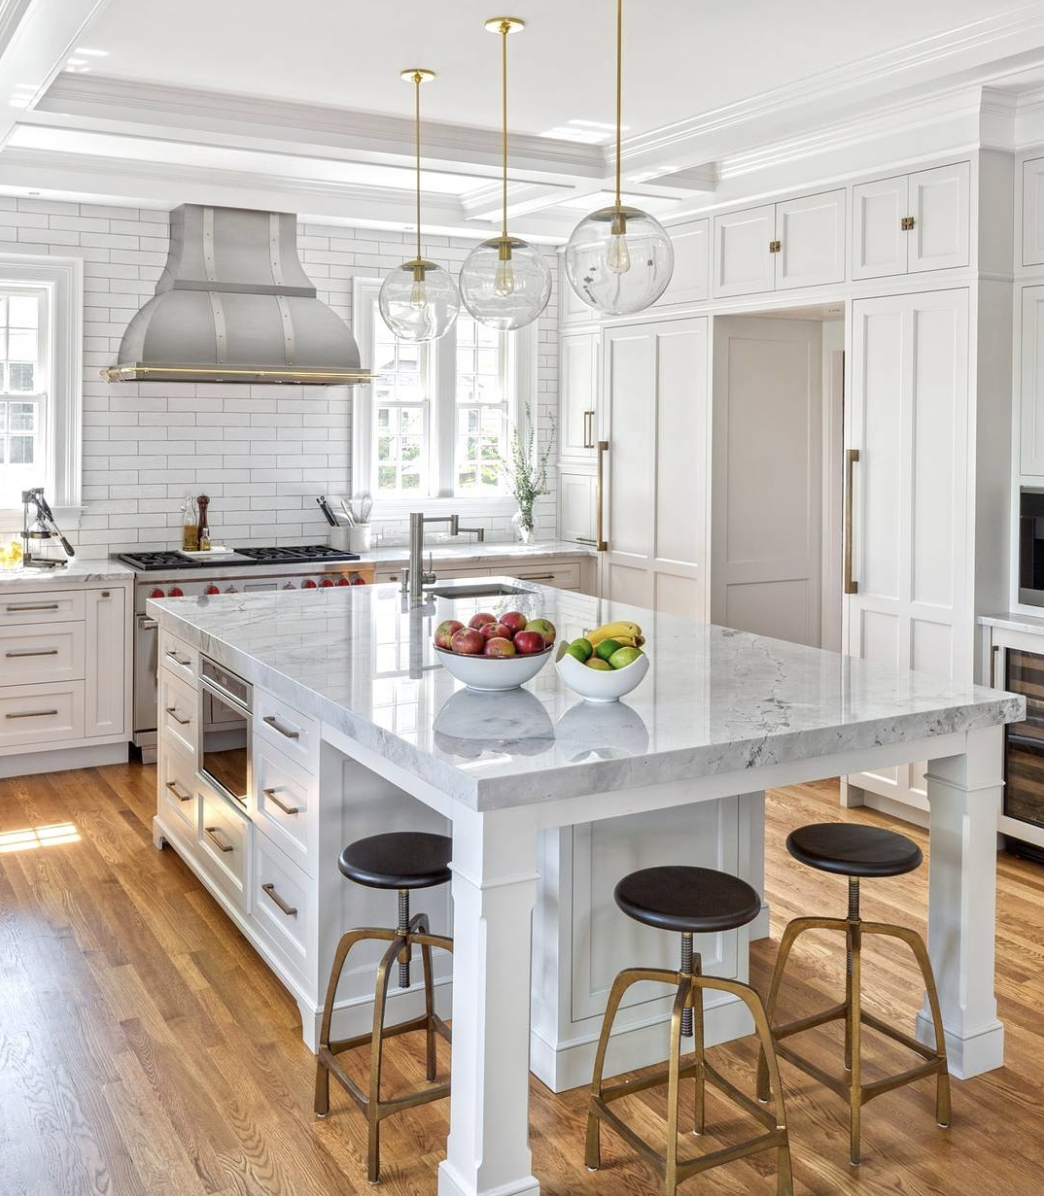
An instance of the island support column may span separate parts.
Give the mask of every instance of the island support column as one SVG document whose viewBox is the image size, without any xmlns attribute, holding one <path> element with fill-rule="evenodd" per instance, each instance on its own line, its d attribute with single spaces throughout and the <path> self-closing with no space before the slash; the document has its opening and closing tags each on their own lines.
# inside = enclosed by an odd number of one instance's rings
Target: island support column
<svg viewBox="0 0 1044 1196">
<path fill-rule="evenodd" d="M 454 904 L 453 955 L 451 1118 L 446 1160 L 439 1167 L 438 1196 L 539 1196 L 539 1184 L 532 1174 L 528 1130 L 532 915 L 537 891 L 537 826 L 531 808 L 480 814 L 465 810 L 453 814 L 452 891 Z"/>
<path fill-rule="evenodd" d="M 968 731 L 966 754 L 930 761 L 926 777 L 930 814 L 929 951 L 938 989 L 951 1074 L 963 1080 L 1001 1066 L 1004 1058 L 1004 1029 L 996 1014 L 995 982 L 997 831 L 1003 788 L 1003 726 Z M 926 1001 L 917 1017 L 916 1037 L 927 1045 L 934 1045 L 934 1027 Z"/>
</svg>

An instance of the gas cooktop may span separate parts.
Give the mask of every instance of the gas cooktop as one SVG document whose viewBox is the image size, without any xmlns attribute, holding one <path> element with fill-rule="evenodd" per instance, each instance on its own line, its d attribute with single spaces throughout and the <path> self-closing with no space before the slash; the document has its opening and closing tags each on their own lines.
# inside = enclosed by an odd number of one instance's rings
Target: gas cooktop
<svg viewBox="0 0 1044 1196">
<path fill-rule="evenodd" d="M 138 571 L 143 572 L 163 570 L 207 568 L 231 566 L 285 565 L 301 565 L 358 560 L 360 555 L 323 545 L 236 548 L 232 553 L 216 554 L 212 560 L 186 557 L 173 550 L 122 554 L 117 559 Z"/>
</svg>

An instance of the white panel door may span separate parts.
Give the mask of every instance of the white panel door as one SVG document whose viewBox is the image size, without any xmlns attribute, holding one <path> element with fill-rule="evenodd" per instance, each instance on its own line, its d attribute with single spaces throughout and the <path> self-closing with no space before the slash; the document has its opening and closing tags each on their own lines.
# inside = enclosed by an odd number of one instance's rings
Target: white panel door
<svg viewBox="0 0 1044 1196">
<path fill-rule="evenodd" d="M 590 460 L 594 454 L 596 430 L 595 417 L 596 413 L 598 333 L 576 333 L 560 337 L 559 348 L 560 408 L 560 454 L 563 459 Z"/>
<path fill-rule="evenodd" d="M 565 325 L 589 322 L 598 318 L 598 314 L 595 309 L 582 300 L 576 293 L 570 283 L 565 270 L 563 257 L 559 256 L 558 294 L 559 312 L 559 323 Z"/>
<path fill-rule="evenodd" d="M 717 216 L 714 220 L 714 272 L 713 293 L 716 298 L 774 290 L 775 282 L 774 256 L 769 247 L 775 236 L 775 204 Z"/>
<path fill-rule="evenodd" d="M 819 322 L 727 317 L 715 320 L 713 411 L 712 588 L 711 622 L 818 647 L 821 640 L 822 543 L 822 429 L 823 425 L 822 326 Z"/>
<path fill-rule="evenodd" d="M 604 457 L 602 501 L 607 548 L 600 560 L 602 597 L 699 619 L 706 618 L 704 556 L 708 442 L 707 421 L 707 318 L 697 318 L 610 329 L 605 336 L 601 439 L 610 446 Z"/>
<path fill-rule="evenodd" d="M 909 176 L 909 215 L 914 219 L 914 225 L 907 235 L 909 239 L 909 255 L 908 268 L 910 273 L 967 266 L 970 260 L 969 189 L 970 168 L 968 161 L 915 173 Z"/>
<path fill-rule="evenodd" d="M 596 488 L 594 475 L 589 471 L 563 469 L 559 470 L 559 498 L 558 525 L 559 537 L 564 540 L 591 545 L 595 544 L 595 500 Z"/>
<path fill-rule="evenodd" d="M 698 302 L 707 299 L 709 294 L 710 218 L 703 218 L 692 222 L 673 227 L 669 230 L 674 250 L 675 260 L 673 278 L 656 306 L 686 302 Z"/>
<path fill-rule="evenodd" d="M 902 219 L 908 215 L 908 177 L 903 175 L 857 185 L 852 188 L 853 215 L 852 228 L 852 278 L 858 280 L 906 273 L 908 266 L 908 234 L 902 230 Z"/>
<path fill-rule="evenodd" d="M 1022 309 L 1021 373 L 1021 470 L 1023 474 L 1044 476 L 1044 286 L 1024 288 L 1021 293 Z"/>
<path fill-rule="evenodd" d="M 846 635 L 849 653 L 903 669 L 909 668 L 970 683 L 973 669 L 973 591 L 968 564 L 971 513 L 968 500 L 969 307 L 967 290 L 950 291 L 861 300 L 853 304 L 853 351 L 851 409 L 846 424 L 846 446 L 860 451 L 853 479 L 854 577 L 859 591 L 845 598 Z M 854 785 L 927 809 L 922 765 L 911 765 L 853 777 Z"/>
<path fill-rule="evenodd" d="M 126 734 L 129 705 L 127 666 L 126 591 L 118 588 L 86 591 L 85 735 L 89 737 Z"/>
<path fill-rule="evenodd" d="M 779 203 L 776 207 L 776 233 L 781 249 L 775 256 L 775 285 L 778 290 L 842 282 L 845 277 L 845 191 L 841 189 Z"/>
<path fill-rule="evenodd" d="M 1044 264 L 1044 158 L 1036 158 L 1023 163 L 1022 226 L 1023 231 L 1022 260 L 1023 265 Z"/>
</svg>

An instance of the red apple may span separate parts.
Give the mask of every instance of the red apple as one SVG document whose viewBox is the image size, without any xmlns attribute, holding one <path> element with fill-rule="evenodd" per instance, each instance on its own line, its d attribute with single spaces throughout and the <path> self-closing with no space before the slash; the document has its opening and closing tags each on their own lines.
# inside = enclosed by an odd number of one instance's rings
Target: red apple
<svg viewBox="0 0 1044 1196">
<path fill-rule="evenodd" d="M 436 629 L 434 636 L 434 642 L 437 647 L 451 651 L 453 637 L 456 632 L 462 629 L 464 625 L 459 621 L 450 619 L 440 623 Z"/>
<path fill-rule="evenodd" d="M 486 642 L 478 630 L 471 628 L 464 628 L 454 633 L 451 642 L 451 648 L 454 653 L 468 655 L 477 655 L 482 654 Z"/>
<path fill-rule="evenodd" d="M 491 613 L 487 612 L 478 612 L 470 620 L 468 625 L 470 628 L 477 629 L 488 623 L 492 623 L 497 621 L 495 616 Z"/>
<path fill-rule="evenodd" d="M 516 648 L 513 642 L 509 638 L 503 637 L 492 637 L 485 642 L 484 655 L 492 657 L 509 657 L 516 654 Z"/>
<path fill-rule="evenodd" d="M 529 622 L 527 626 L 527 630 L 537 632 L 542 635 L 546 646 L 549 646 L 554 643 L 556 636 L 556 630 L 553 624 L 547 619 L 539 618 Z"/>
<path fill-rule="evenodd" d="M 500 622 L 511 630 L 512 635 L 527 628 L 527 618 L 523 613 L 516 611 L 510 611 L 501 616 Z"/>
<path fill-rule="evenodd" d="M 524 654 L 534 654 L 544 651 L 546 646 L 543 636 L 538 632 L 527 630 L 523 630 L 516 633 L 514 640 L 514 645 L 518 652 Z"/>
<path fill-rule="evenodd" d="M 510 628 L 501 623 L 495 622 L 482 625 L 479 629 L 480 633 L 487 640 L 495 637 L 500 638 L 512 639 L 513 633 Z"/>
</svg>

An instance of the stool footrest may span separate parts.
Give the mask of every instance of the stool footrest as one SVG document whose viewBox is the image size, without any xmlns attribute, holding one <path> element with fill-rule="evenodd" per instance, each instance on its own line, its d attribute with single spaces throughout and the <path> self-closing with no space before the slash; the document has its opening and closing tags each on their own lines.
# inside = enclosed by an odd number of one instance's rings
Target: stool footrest
<svg viewBox="0 0 1044 1196">
<path fill-rule="evenodd" d="M 826 1010 L 772 1029 L 773 1036 L 777 1041 L 783 1038 L 806 1031 L 845 1017 L 847 1012 L 847 1004 L 842 1003 Z"/>
</svg>

